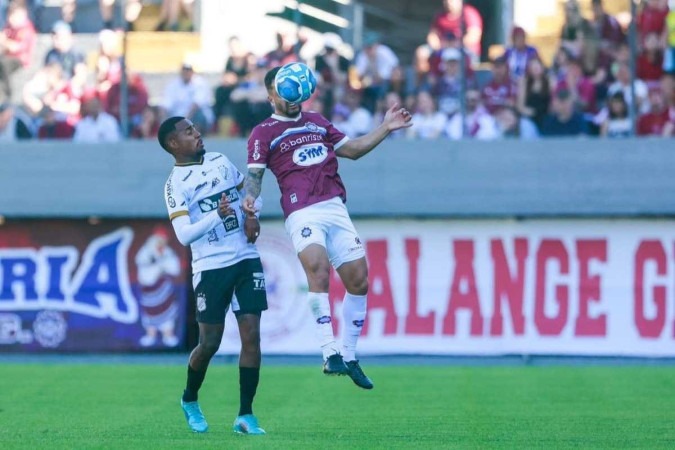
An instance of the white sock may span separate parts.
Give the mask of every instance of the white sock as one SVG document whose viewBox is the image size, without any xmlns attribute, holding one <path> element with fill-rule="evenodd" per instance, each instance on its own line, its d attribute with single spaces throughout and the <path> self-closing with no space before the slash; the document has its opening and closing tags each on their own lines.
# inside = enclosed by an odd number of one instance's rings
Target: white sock
<svg viewBox="0 0 675 450">
<path fill-rule="evenodd" d="M 358 339 L 361 333 L 366 316 L 367 308 L 367 295 L 354 295 L 346 293 L 344 297 L 342 308 L 342 354 L 345 361 L 352 361 L 356 359 L 356 348 Z"/>
<path fill-rule="evenodd" d="M 316 327 L 315 331 L 316 337 L 322 350 L 324 360 L 335 353 L 339 353 L 338 347 L 333 332 L 332 323 L 328 293 L 324 293 L 308 292 L 308 297 L 309 303 L 315 322 Z"/>
</svg>

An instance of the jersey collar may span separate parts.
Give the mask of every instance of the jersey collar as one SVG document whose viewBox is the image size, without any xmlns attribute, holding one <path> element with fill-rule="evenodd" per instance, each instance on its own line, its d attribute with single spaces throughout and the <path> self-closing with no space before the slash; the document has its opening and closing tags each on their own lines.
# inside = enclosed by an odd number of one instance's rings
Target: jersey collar
<svg viewBox="0 0 675 450">
<path fill-rule="evenodd" d="M 302 117 L 302 113 L 301 111 L 297 118 L 291 118 L 275 114 L 272 114 L 271 117 L 272 118 L 279 121 L 286 122 L 293 122 L 298 121 L 303 118 Z"/>
<path fill-rule="evenodd" d="M 199 165 L 203 164 L 204 158 L 204 156 L 202 155 L 199 161 L 188 163 L 175 163 L 175 166 L 178 167 L 182 167 L 195 165 Z"/>
</svg>

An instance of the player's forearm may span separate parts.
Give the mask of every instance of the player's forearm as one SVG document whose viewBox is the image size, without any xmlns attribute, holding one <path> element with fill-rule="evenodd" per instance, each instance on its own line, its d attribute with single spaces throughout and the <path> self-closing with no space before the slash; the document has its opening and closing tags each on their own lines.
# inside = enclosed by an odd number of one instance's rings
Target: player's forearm
<svg viewBox="0 0 675 450">
<path fill-rule="evenodd" d="M 222 220 L 218 214 L 218 210 L 213 210 L 200 220 L 194 223 L 190 222 L 189 216 L 185 215 L 176 217 L 171 221 L 177 238 L 182 245 L 187 246 L 196 241 L 217 226 L 222 224 Z"/>
<path fill-rule="evenodd" d="M 258 168 L 249 168 L 247 177 L 244 184 L 244 188 L 247 196 L 253 197 L 254 199 L 259 197 L 260 195 L 262 184 L 262 178 L 264 173 L 264 169 Z"/>
<path fill-rule="evenodd" d="M 371 151 L 387 137 L 390 132 L 388 128 L 385 124 L 381 124 L 369 133 L 357 138 L 351 139 L 337 150 L 337 155 L 343 157 L 354 160 L 359 159 Z"/>
</svg>

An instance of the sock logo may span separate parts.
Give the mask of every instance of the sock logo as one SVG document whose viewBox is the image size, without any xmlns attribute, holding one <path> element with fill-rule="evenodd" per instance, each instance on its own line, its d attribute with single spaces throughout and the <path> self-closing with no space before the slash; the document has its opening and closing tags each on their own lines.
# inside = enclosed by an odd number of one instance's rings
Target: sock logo
<svg viewBox="0 0 675 450">
<path fill-rule="evenodd" d="M 354 323 L 352 324 L 358 327 L 363 327 L 365 320 L 361 319 L 363 320 L 355 320 L 351 323 Z"/>
<path fill-rule="evenodd" d="M 318 318 L 317 318 L 316 322 L 319 324 L 326 324 L 331 323 L 331 317 L 329 316 L 322 316 Z"/>
</svg>

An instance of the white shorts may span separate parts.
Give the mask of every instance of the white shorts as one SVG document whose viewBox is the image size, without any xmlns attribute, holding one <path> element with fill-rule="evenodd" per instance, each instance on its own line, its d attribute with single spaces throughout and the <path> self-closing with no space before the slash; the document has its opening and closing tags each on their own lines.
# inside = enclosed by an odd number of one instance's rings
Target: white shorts
<svg viewBox="0 0 675 450">
<path fill-rule="evenodd" d="M 293 243 L 296 253 L 299 253 L 311 244 L 318 244 L 326 248 L 330 262 L 335 269 L 345 263 L 365 257 L 365 250 L 351 220 L 344 204 L 340 198 L 335 198 L 317 203 L 291 213 L 285 222 L 286 230 Z"/>
</svg>

